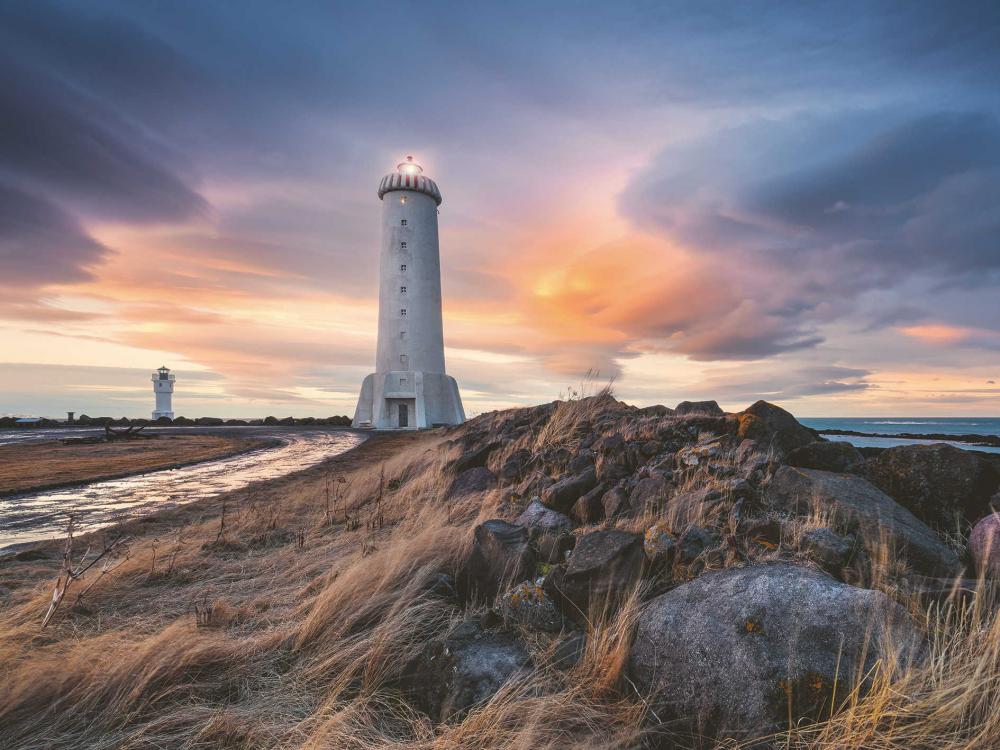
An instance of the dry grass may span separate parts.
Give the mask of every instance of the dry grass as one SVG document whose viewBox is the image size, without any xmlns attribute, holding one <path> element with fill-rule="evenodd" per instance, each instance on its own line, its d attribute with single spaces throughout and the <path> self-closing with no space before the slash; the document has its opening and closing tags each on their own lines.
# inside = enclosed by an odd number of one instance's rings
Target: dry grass
<svg viewBox="0 0 1000 750">
<path fill-rule="evenodd" d="M 436 727 L 406 703 L 398 685 L 407 664 L 428 638 L 439 636 L 471 612 L 427 593 L 438 573 L 453 573 L 466 552 L 475 522 L 509 512 L 508 487 L 450 502 L 443 500 L 452 478 L 444 466 L 459 453 L 453 431 L 381 438 L 300 477 L 263 484 L 252 491 L 184 508 L 126 529 L 133 538 L 131 557 L 98 582 L 81 608 L 62 608 L 46 631 L 39 629 L 59 563 L 55 559 L 0 565 L 0 585 L 12 589 L 0 606 L 0 748 L 315 748 L 440 750 L 458 748 L 641 748 L 652 741 L 644 733 L 645 705 L 625 677 L 628 647 L 641 605 L 636 594 L 617 612 L 593 619 L 582 662 L 567 672 L 550 665 L 556 637 L 525 634 L 538 669 L 529 680 L 513 683 L 461 721 Z M 1000 622 L 981 596 L 973 605 L 926 609 L 916 598 L 908 604 L 925 618 L 933 640 L 931 661 L 892 683 L 876 681 L 876 690 L 827 722 L 775 740 L 793 748 L 991 748 L 1000 734 Z M 491 466 L 522 446 L 536 451 L 577 446 L 583 427 L 603 419 L 611 395 L 554 404 L 549 422 L 557 427 L 525 430 L 491 459 Z M 516 411 L 482 417 L 481 421 L 518 419 Z M 710 479 L 692 471 L 687 490 Z M 701 519 L 722 526 L 728 518 Z"/>
</svg>

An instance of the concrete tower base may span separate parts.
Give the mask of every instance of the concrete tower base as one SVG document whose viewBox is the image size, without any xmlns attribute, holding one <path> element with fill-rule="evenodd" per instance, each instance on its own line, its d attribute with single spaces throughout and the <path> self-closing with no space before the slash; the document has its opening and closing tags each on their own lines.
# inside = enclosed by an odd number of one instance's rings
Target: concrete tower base
<svg viewBox="0 0 1000 750">
<path fill-rule="evenodd" d="M 363 382 L 352 426 L 360 428 L 395 429 L 420 429 L 443 425 L 459 424 L 466 419 L 456 380 L 447 374 L 412 371 L 392 371 L 385 373 L 373 373 L 366 376 Z"/>
</svg>

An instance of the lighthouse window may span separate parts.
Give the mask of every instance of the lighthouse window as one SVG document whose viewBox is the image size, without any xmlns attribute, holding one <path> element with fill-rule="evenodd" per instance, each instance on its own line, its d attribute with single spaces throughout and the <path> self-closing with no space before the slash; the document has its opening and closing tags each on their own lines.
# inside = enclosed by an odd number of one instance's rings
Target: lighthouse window
<svg viewBox="0 0 1000 750">
<path fill-rule="evenodd" d="M 405 219 L 401 219 L 400 225 L 402 226 L 406 226 L 407 224 L 407 220 Z"/>
<path fill-rule="evenodd" d="M 401 367 L 404 369 L 408 369 L 408 355 L 402 354 L 400 358 Z M 401 384 L 404 385 L 406 384 L 406 378 L 401 379 Z"/>
<path fill-rule="evenodd" d="M 400 270 L 401 272 L 405 272 L 407 269 L 407 268 L 406 264 L 401 264 L 400 266 Z"/>
<path fill-rule="evenodd" d="M 407 287 L 405 286 L 401 286 L 400 288 L 400 292 L 401 294 L 405 294 L 407 291 Z"/>
<path fill-rule="evenodd" d="M 408 242 L 404 241 L 400 243 L 401 250 L 402 249 L 407 249 L 407 243 Z"/>
<path fill-rule="evenodd" d="M 400 315 L 404 317 L 405 317 L 407 312 L 405 308 L 402 308 L 400 311 Z"/>
<path fill-rule="evenodd" d="M 406 331 L 401 331 L 400 333 L 400 337 L 401 339 L 405 339 L 406 337 Z"/>
</svg>

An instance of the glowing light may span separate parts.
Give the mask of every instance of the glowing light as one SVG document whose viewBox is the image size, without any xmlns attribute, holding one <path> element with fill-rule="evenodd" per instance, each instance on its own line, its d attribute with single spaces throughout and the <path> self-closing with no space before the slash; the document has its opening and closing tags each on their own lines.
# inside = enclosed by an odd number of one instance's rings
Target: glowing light
<svg viewBox="0 0 1000 750">
<path fill-rule="evenodd" d="M 421 166 L 413 161 L 413 156 L 408 155 L 405 161 L 397 165 L 397 171 L 404 174 L 411 175 L 418 175 L 423 171 Z"/>
</svg>

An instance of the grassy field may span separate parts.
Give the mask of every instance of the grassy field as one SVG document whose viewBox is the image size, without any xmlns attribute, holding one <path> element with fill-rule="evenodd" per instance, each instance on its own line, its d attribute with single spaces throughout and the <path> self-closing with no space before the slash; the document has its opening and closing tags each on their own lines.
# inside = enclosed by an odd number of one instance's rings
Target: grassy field
<svg viewBox="0 0 1000 750">
<path fill-rule="evenodd" d="M 406 665 L 424 643 L 476 609 L 446 604 L 426 593 L 436 574 L 454 573 L 467 553 L 474 524 L 512 512 L 503 489 L 446 501 L 451 476 L 445 467 L 460 453 L 444 432 L 376 436 L 356 449 L 296 475 L 179 508 L 73 542 L 75 558 L 122 533 L 129 538 L 102 573 L 95 569 L 71 588 L 47 627 L 40 626 L 61 567 L 62 543 L 46 542 L 30 560 L 0 562 L 0 683 L 0 747 L 32 750 L 46 748 L 309 748 L 425 750 L 500 748 L 644 748 L 645 704 L 630 688 L 624 667 L 640 603 L 636 596 L 612 617 L 591 622 L 583 660 L 569 672 L 544 666 L 561 636 L 528 635 L 538 669 L 529 681 L 513 684 L 460 721 L 436 726 L 402 699 L 397 687 Z M 923 610 L 914 598 L 911 608 L 929 628 L 932 653 L 927 663 L 893 682 L 885 682 L 830 721 L 797 728 L 774 741 L 784 748 L 991 749 L 1000 735 L 1000 621 L 990 608 Z M 548 428 L 525 436 L 504 449 L 546 450 L 575 434 L 589 406 L 570 403 L 557 409 Z M 893 590 L 891 596 L 906 603 L 908 593 Z"/>
<path fill-rule="evenodd" d="M 176 435 L 145 439 L 89 444 L 66 444 L 50 442 L 0 446 L 0 495 L 19 493 L 139 473 L 225 457 L 266 445 L 267 440 L 213 435 Z"/>
</svg>

